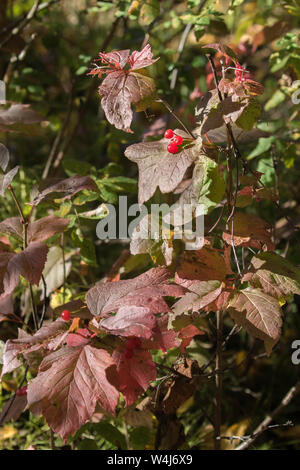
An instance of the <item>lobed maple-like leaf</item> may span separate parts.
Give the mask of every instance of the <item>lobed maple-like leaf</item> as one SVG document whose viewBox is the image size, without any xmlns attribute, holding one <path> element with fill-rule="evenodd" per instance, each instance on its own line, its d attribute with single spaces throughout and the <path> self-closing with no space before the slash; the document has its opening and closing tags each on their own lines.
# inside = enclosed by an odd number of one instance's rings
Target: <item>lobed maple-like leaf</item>
<svg viewBox="0 0 300 470">
<path fill-rule="evenodd" d="M 300 270 L 287 260 L 278 254 L 270 252 L 256 254 L 251 260 L 250 270 L 244 275 L 242 281 L 247 281 L 254 287 L 261 288 L 266 293 L 281 300 L 285 299 L 285 300 L 295 294 L 300 294 Z"/>
<path fill-rule="evenodd" d="M 18 338 L 6 342 L 3 355 L 3 365 L 2 374 L 10 372 L 19 367 L 22 363 L 19 358 L 20 354 L 26 359 L 28 359 L 27 355 L 32 352 L 35 353 L 39 350 L 39 345 L 44 349 L 53 350 L 57 348 L 67 336 L 69 327 L 68 323 L 59 318 L 56 321 L 46 324 L 33 335 L 29 335 L 22 330 L 18 329 Z"/>
<path fill-rule="evenodd" d="M 27 243 L 35 242 L 39 242 L 44 241 L 56 234 L 63 232 L 69 224 L 69 220 L 67 219 L 61 218 L 54 215 L 50 215 L 28 224 L 27 229 Z M 21 240 L 22 240 L 23 236 L 23 230 L 22 224 L 19 217 L 14 217 L 3 220 L 0 224 L 0 233 L 4 233 L 8 235 L 11 235 Z"/>
<path fill-rule="evenodd" d="M 108 412 L 114 413 L 118 400 L 119 393 L 113 385 L 107 380 L 105 371 L 115 363 L 107 351 L 93 347 L 89 344 L 82 347 L 64 347 L 46 357 L 41 364 L 38 375 L 28 384 L 28 404 L 34 414 L 38 415 L 43 414 L 50 427 L 64 439 L 75 432 L 87 421 L 92 417 L 97 403 Z"/>
<path fill-rule="evenodd" d="M 130 128 L 133 115 L 131 104 L 135 105 L 138 111 L 145 110 L 154 98 L 156 91 L 154 82 L 142 69 L 154 63 L 157 59 L 153 59 L 153 55 L 149 43 L 140 51 L 135 51 L 130 55 L 130 50 L 124 50 L 107 53 L 99 53 L 100 60 L 105 66 L 98 66 L 89 73 L 92 75 L 96 75 L 101 78 L 103 74 L 107 74 L 98 90 L 102 97 L 101 102 L 102 107 L 109 122 L 114 125 L 117 129 L 121 129 L 127 132 L 132 132 Z M 128 65 L 127 69 L 123 68 Z"/>
<path fill-rule="evenodd" d="M 265 293 L 261 289 L 248 288 L 244 290 L 234 292 L 229 300 L 229 303 L 227 307 L 228 312 L 237 324 L 243 326 L 251 335 L 264 341 L 267 353 L 270 354 L 272 348 L 280 338 L 282 322 L 282 312 L 277 299 Z"/>
<path fill-rule="evenodd" d="M 155 318 L 148 308 L 133 306 L 122 307 L 117 311 L 116 315 L 105 318 L 101 321 L 100 326 L 105 329 L 111 334 L 127 337 L 132 336 L 149 339 L 152 335 L 152 330 L 155 325 Z"/>
<path fill-rule="evenodd" d="M 220 294 L 222 290 L 222 282 L 214 280 L 209 281 L 197 281 L 192 283 L 188 288 L 190 292 L 186 293 L 183 297 L 174 304 L 172 308 L 176 316 L 184 312 L 190 311 L 194 312 L 198 312 L 205 307 L 215 300 Z M 179 281 L 177 276 L 176 282 Z"/>
<path fill-rule="evenodd" d="M 199 335 L 203 335 L 204 333 L 195 326 L 191 324 L 181 329 L 181 330 L 178 336 L 182 341 L 180 345 L 180 350 L 183 354 L 184 353 L 186 352 L 185 348 L 189 345 L 194 337 L 195 336 Z"/>
<path fill-rule="evenodd" d="M 125 154 L 128 159 L 137 163 L 139 168 L 139 204 L 142 204 L 153 196 L 158 186 L 162 193 L 168 193 L 175 190 L 177 186 L 181 183 L 187 169 L 192 165 L 200 151 L 193 145 L 183 149 L 175 154 L 171 154 L 167 151 L 168 139 L 164 138 L 160 140 L 152 142 L 143 142 L 127 147 Z M 190 138 L 186 133 L 176 128 L 175 133 L 185 138 Z"/>
<path fill-rule="evenodd" d="M 55 184 L 48 187 L 42 191 L 35 197 L 31 203 L 34 206 L 38 205 L 42 201 L 51 197 L 55 198 L 60 198 L 64 200 L 71 197 L 80 191 L 86 189 L 91 191 L 98 192 L 98 188 L 94 180 L 87 176 L 82 176 L 76 175 L 74 176 L 63 180 Z"/>
<path fill-rule="evenodd" d="M 104 317 L 110 312 L 117 311 L 120 307 L 129 306 L 147 307 L 151 313 L 163 313 L 169 311 L 168 306 L 162 297 L 169 296 L 179 297 L 184 294 L 185 290 L 183 287 L 174 284 L 170 284 L 171 273 L 165 268 L 153 268 L 148 271 L 133 279 L 125 280 L 121 280 L 116 282 L 106 283 L 99 282 L 87 292 L 86 297 L 87 306 L 93 315 L 100 315 Z"/>
<path fill-rule="evenodd" d="M 234 216 L 233 231 L 233 240 L 235 246 L 248 246 L 253 248 L 260 249 L 265 245 L 270 250 L 274 248 L 274 245 L 271 239 L 272 235 L 271 229 L 271 225 L 267 222 L 251 214 L 245 213 L 240 211 L 236 211 Z M 231 230 L 229 230 L 223 233 L 223 239 L 228 245 L 232 245 L 232 237 Z M 231 222 L 229 225 L 231 229 Z"/>
<path fill-rule="evenodd" d="M 116 364 L 107 369 L 106 372 L 107 378 L 124 396 L 127 406 L 131 405 L 143 392 L 147 390 L 151 382 L 156 379 L 156 368 L 153 362 L 151 354 L 149 352 L 142 349 L 135 349 L 132 358 L 127 358 L 124 351 L 115 350 L 112 356 Z"/>
<path fill-rule="evenodd" d="M 209 281 L 214 280 L 222 281 L 225 279 L 227 271 L 225 262 L 223 257 L 218 250 L 206 244 L 201 250 L 195 251 L 186 251 L 179 259 L 177 265 L 177 274 L 181 279 L 180 284 L 189 289 L 192 284 L 190 281 L 200 280 L 198 281 Z M 177 282 L 179 283 L 177 278 Z"/>
<path fill-rule="evenodd" d="M 130 56 L 128 62 L 131 70 L 135 70 L 143 68 L 151 65 L 156 62 L 160 58 L 153 59 L 153 55 L 152 53 L 150 44 L 146 44 L 142 50 L 140 51 L 133 51 L 133 52 Z"/>
<path fill-rule="evenodd" d="M 168 352 L 167 351 L 172 348 L 177 347 L 181 344 L 180 343 L 174 330 L 172 329 L 168 329 L 169 317 L 170 315 L 166 314 L 162 316 L 157 318 L 156 319 L 156 324 L 152 332 L 152 337 L 148 340 L 143 340 L 142 345 L 143 349 L 149 349 L 151 350 L 160 349 L 164 352 Z"/>
<path fill-rule="evenodd" d="M 5 270 L 5 273 L 3 277 L 3 291 L 0 297 L 0 298 L 9 294 L 16 288 L 19 282 L 19 276 L 21 275 L 29 282 L 38 285 L 43 271 L 47 256 L 48 248 L 44 243 L 35 242 L 28 245 L 26 249 L 21 252 L 16 254 L 6 253 L 0 253 L 0 267 L 1 265 L 1 259 L 5 258 L 5 255 L 9 255 Z M 0 272 L 0 281 L 1 279 L 1 270 Z"/>
</svg>

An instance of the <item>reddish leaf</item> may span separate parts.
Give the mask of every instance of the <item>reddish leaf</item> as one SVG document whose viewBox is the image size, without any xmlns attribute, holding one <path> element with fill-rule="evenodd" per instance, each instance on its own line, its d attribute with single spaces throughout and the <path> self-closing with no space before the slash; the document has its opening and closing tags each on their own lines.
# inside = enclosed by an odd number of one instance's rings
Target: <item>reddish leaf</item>
<svg viewBox="0 0 300 470">
<path fill-rule="evenodd" d="M 241 281 L 247 281 L 254 287 L 261 288 L 265 293 L 282 300 L 287 299 L 293 295 L 296 294 L 300 295 L 300 270 L 287 260 L 276 253 L 266 252 L 255 255 L 251 260 L 251 264 L 249 269 Z"/>
<path fill-rule="evenodd" d="M 90 72 L 91 75 L 96 75 L 101 78 L 103 74 L 108 74 L 99 88 L 99 93 L 102 97 L 101 104 L 108 120 L 112 124 L 118 129 L 122 129 L 127 132 L 131 132 L 130 127 L 132 120 L 133 113 L 131 107 L 132 103 L 136 105 L 138 111 L 144 110 L 153 99 L 155 94 L 155 85 L 153 80 L 143 73 L 136 72 L 136 70 L 146 67 L 154 63 L 157 59 L 153 59 L 150 45 L 148 44 L 140 51 L 135 51 L 129 56 L 130 50 L 124 50 L 107 53 L 99 53 L 100 61 L 105 65 L 97 67 Z M 129 69 L 123 70 L 128 63 Z"/>
<path fill-rule="evenodd" d="M 154 82 L 151 78 L 139 73 L 121 70 L 110 73 L 103 81 L 98 90 L 100 95 L 102 96 L 101 105 L 109 122 L 118 129 L 121 129 L 127 132 L 132 132 L 130 126 L 132 121 L 133 113 L 131 106 L 131 102 L 137 106 L 148 98 L 150 102 L 155 93 L 155 86 Z"/>
<path fill-rule="evenodd" d="M 129 58 L 129 62 L 130 68 L 131 70 L 135 70 L 143 68 L 151 65 L 156 62 L 160 58 L 153 59 L 153 55 L 151 51 L 151 47 L 150 44 L 146 44 L 146 46 L 140 51 L 133 51 Z"/>
<path fill-rule="evenodd" d="M 51 428 L 64 439 L 76 431 L 87 421 L 91 418 L 95 410 L 97 402 L 107 411 L 114 413 L 118 400 L 118 391 L 107 380 L 105 370 L 114 364 L 112 357 L 104 350 L 87 345 L 83 347 L 68 347 L 62 348 L 46 357 L 41 364 L 39 374 L 28 385 L 28 404 L 34 414 L 38 415 L 42 413 Z"/>
<path fill-rule="evenodd" d="M 170 349 L 174 347 L 179 347 L 180 343 L 173 329 L 168 329 L 168 324 L 169 318 L 168 313 L 156 319 L 156 325 L 153 331 L 153 335 L 151 339 L 146 341 L 144 340 L 142 343 L 142 347 L 145 349 L 160 349 L 164 352 L 166 352 Z"/>
<path fill-rule="evenodd" d="M 136 349 L 132 358 L 127 358 L 125 355 L 125 351 L 119 351 L 115 350 L 113 354 L 113 358 L 116 364 L 107 370 L 106 373 L 108 380 L 124 395 L 127 406 L 131 405 L 138 397 L 144 391 L 148 389 L 150 383 L 156 379 L 156 369 L 150 353 L 141 349 Z"/>
<path fill-rule="evenodd" d="M 178 275 L 181 280 L 178 279 L 175 281 L 188 288 L 193 284 L 190 282 L 184 282 L 184 280 L 196 280 L 207 281 L 216 280 L 223 281 L 226 276 L 226 267 L 224 259 L 218 250 L 207 245 L 200 250 L 196 251 L 186 251 L 179 260 L 177 270 Z"/>
<path fill-rule="evenodd" d="M 16 132 L 23 132 L 25 133 L 32 132 L 32 125 L 44 121 L 44 118 L 38 113 L 30 108 L 30 105 L 27 104 L 9 103 L 4 106 L 0 106 L 0 131 L 3 132 L 11 131 Z"/>
<path fill-rule="evenodd" d="M 251 335 L 264 341 L 267 353 L 270 354 L 272 348 L 280 338 L 282 321 L 281 315 L 282 313 L 277 299 L 266 294 L 259 289 L 248 288 L 244 290 L 235 292 L 231 296 L 227 310 L 236 323 L 244 327 Z"/>
<path fill-rule="evenodd" d="M 50 197 L 56 198 L 60 198 L 64 200 L 71 197 L 80 191 L 86 189 L 91 191 L 98 192 L 98 188 L 94 180 L 87 176 L 82 176 L 76 175 L 70 178 L 65 179 L 55 184 L 48 187 L 39 193 L 32 202 L 31 204 L 35 206 L 39 204 L 42 201 Z M 64 194 L 63 198 L 61 194 Z"/>
<path fill-rule="evenodd" d="M 139 170 L 139 205 L 150 199 L 154 194 L 158 186 L 162 193 L 167 193 L 175 190 L 182 180 L 188 167 L 194 162 L 199 153 L 196 147 L 192 146 L 184 149 L 175 154 L 171 154 L 167 151 L 168 139 L 163 139 L 153 142 L 143 142 L 129 146 L 125 152 L 126 157 L 138 164 Z M 187 138 L 190 136 L 176 128 L 175 133 L 183 137 Z"/>
<path fill-rule="evenodd" d="M 86 299 L 88 307 L 92 314 L 105 316 L 109 313 L 117 310 L 121 307 L 134 305 L 135 306 L 145 307 L 149 309 L 151 313 L 163 313 L 169 311 L 169 307 L 162 298 L 164 296 L 171 296 L 178 297 L 184 294 L 185 289 L 177 285 L 170 284 L 171 273 L 165 268 L 153 268 L 137 277 L 129 280 L 123 280 L 111 283 L 98 283 L 86 293 Z"/>
<path fill-rule="evenodd" d="M 69 224 L 69 219 L 60 218 L 54 215 L 49 215 L 51 216 L 44 217 L 34 222 L 29 224 L 28 229 L 28 243 L 33 242 L 40 242 L 46 240 L 54 235 L 62 232 L 66 229 Z M 1 229 L 1 223 L 0 226 Z"/>
<path fill-rule="evenodd" d="M 4 405 L 0 414 L 0 425 L 2 425 L 7 422 L 11 420 L 12 420 L 16 421 L 20 416 L 27 406 L 27 396 L 25 395 L 20 396 L 16 395 L 9 399 Z"/>
<path fill-rule="evenodd" d="M 178 335 L 181 340 L 182 338 L 182 341 L 180 346 L 180 350 L 182 353 L 186 353 L 185 349 L 190 343 L 194 337 L 194 336 L 199 335 L 203 335 L 204 333 L 198 329 L 198 328 L 193 325 L 190 324 L 182 329 Z"/>
<path fill-rule="evenodd" d="M 205 307 L 215 300 L 220 294 L 222 290 L 222 283 L 219 281 L 212 280 L 208 281 L 193 282 L 189 287 L 189 293 L 187 293 L 179 300 L 173 305 L 173 309 L 176 316 L 184 312 L 192 311 L 193 312 L 198 312 Z"/>
<path fill-rule="evenodd" d="M 155 325 L 155 318 L 148 308 L 132 306 L 121 307 L 115 316 L 111 316 L 101 321 L 100 326 L 107 330 L 112 334 L 126 337 L 133 336 L 149 339 L 152 335 L 152 330 Z"/>
<path fill-rule="evenodd" d="M 13 236 L 21 240 L 22 238 L 22 225 L 19 217 L 11 217 L 13 218 L 8 218 L 1 222 L 0 225 L 0 232 L 9 235 Z"/>
<path fill-rule="evenodd" d="M 89 343 L 91 334 L 88 329 L 84 328 L 79 328 L 76 333 L 72 333 L 68 335 L 67 341 L 67 345 L 70 346 L 76 347 L 77 346 L 83 346 Z"/>
<path fill-rule="evenodd" d="M 271 232 L 271 227 L 269 223 L 264 221 L 253 215 L 239 211 L 237 211 L 234 216 L 233 231 L 234 236 L 233 238 L 235 246 L 249 246 L 258 249 L 262 249 L 264 245 L 270 250 L 272 250 L 274 246 L 271 240 L 272 233 Z M 230 230 L 223 233 L 223 238 L 228 245 L 232 245 L 232 235 Z"/>
<path fill-rule="evenodd" d="M 31 283 L 38 285 L 43 271 L 47 256 L 48 250 L 47 244 L 39 243 L 31 243 L 25 250 L 13 256 L 9 259 L 3 281 L 3 286 L 4 292 L 0 298 L 12 292 L 19 283 L 19 276 L 21 275 Z M 0 259 L 3 257 L 4 253 L 0 253 Z"/>
<path fill-rule="evenodd" d="M 204 49 L 213 49 L 217 51 L 223 55 L 230 60 L 234 61 L 235 62 L 237 61 L 237 57 L 234 51 L 229 47 L 225 45 L 218 43 L 211 43 L 209 44 L 201 47 Z"/>
</svg>

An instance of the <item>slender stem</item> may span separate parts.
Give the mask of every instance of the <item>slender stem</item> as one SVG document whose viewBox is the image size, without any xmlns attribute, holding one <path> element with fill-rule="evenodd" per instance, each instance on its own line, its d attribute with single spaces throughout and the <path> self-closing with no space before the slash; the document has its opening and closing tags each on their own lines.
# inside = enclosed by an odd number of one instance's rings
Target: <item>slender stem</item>
<svg viewBox="0 0 300 470">
<path fill-rule="evenodd" d="M 23 251 L 26 250 L 27 246 L 27 240 L 28 222 L 24 215 L 22 208 L 14 191 L 11 185 L 7 186 L 11 194 L 16 206 L 20 216 L 21 221 L 23 228 Z M 30 294 L 32 306 L 32 311 L 35 331 L 37 331 L 38 327 L 38 323 L 37 312 L 34 300 L 33 288 L 31 283 L 29 283 Z"/>
<path fill-rule="evenodd" d="M 51 450 L 55 450 L 55 446 L 54 433 L 52 429 L 50 427 L 50 446 Z"/>
<path fill-rule="evenodd" d="M 174 111 L 174 110 L 164 99 L 160 98 L 155 101 L 162 103 L 170 113 L 180 124 L 184 129 L 190 136 L 193 139 L 195 139 L 195 137 L 192 132 L 184 123 Z"/>
<path fill-rule="evenodd" d="M 281 413 L 289 404 L 300 392 L 300 381 L 298 381 L 287 393 L 280 403 L 277 408 L 266 417 L 255 430 L 252 434 L 250 439 L 243 443 L 238 446 L 235 450 L 244 450 L 254 443 L 255 440 L 270 427 L 270 423 L 280 415 Z"/>
<path fill-rule="evenodd" d="M 221 434 L 221 428 L 222 416 L 221 412 L 222 400 L 222 382 L 223 380 L 222 373 L 217 373 L 215 379 L 216 388 L 216 392 L 215 425 L 215 437 L 214 446 L 215 450 L 221 450 L 221 441 L 218 439 Z M 222 371 L 222 354 L 223 350 L 222 346 L 223 328 L 223 314 L 222 310 L 217 310 L 217 346 L 216 363 L 215 367 L 216 371 Z"/>
</svg>

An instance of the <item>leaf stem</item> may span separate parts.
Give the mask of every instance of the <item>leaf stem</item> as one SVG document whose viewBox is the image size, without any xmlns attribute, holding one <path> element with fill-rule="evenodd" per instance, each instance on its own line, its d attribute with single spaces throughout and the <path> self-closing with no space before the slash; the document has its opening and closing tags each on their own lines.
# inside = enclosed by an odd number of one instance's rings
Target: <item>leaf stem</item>
<svg viewBox="0 0 300 470">
<path fill-rule="evenodd" d="M 161 103 L 162 103 L 165 107 L 170 113 L 180 124 L 184 129 L 190 136 L 194 141 L 195 139 L 195 137 L 192 132 L 184 123 L 179 116 L 175 113 L 174 109 L 170 106 L 168 102 L 161 98 L 159 98 L 155 101 Z"/>
</svg>

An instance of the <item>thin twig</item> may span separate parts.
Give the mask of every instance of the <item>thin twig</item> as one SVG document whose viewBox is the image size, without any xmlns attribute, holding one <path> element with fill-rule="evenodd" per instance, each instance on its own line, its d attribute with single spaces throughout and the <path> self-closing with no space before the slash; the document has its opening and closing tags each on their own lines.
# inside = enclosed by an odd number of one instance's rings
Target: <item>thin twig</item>
<svg viewBox="0 0 300 470">
<path fill-rule="evenodd" d="M 12 37 L 19 35 L 22 31 L 31 21 L 35 16 L 37 12 L 41 2 L 41 0 L 36 0 L 36 1 L 25 17 L 15 28 L 11 30 L 10 34 L 4 39 L 0 45 L 0 49 L 2 49 L 4 45 L 12 39 Z"/>
<path fill-rule="evenodd" d="M 190 136 L 193 139 L 195 139 L 195 137 L 192 132 L 184 123 L 181 119 L 175 112 L 173 108 L 163 99 L 161 98 L 159 98 L 155 101 L 161 103 L 162 103 L 170 113 L 180 124 L 184 129 Z"/>
<path fill-rule="evenodd" d="M 219 440 L 217 440 L 217 436 L 219 436 L 221 431 L 222 413 L 222 390 L 223 380 L 222 373 L 216 373 L 215 381 L 216 385 L 216 394 L 215 398 L 216 402 L 215 415 L 215 424 L 214 431 L 215 439 L 214 446 L 215 450 L 221 450 L 221 444 Z M 222 346 L 223 328 L 223 313 L 221 309 L 216 312 L 217 318 L 217 345 L 216 362 L 215 371 L 222 371 L 222 354 L 223 350 Z"/>
<path fill-rule="evenodd" d="M 290 389 L 282 400 L 278 407 L 265 418 L 255 430 L 252 434 L 251 438 L 245 442 L 239 445 L 235 450 L 244 450 L 254 443 L 257 438 L 269 428 L 271 422 L 275 420 L 281 413 L 290 403 L 300 392 L 300 380 L 294 386 L 290 388 Z"/>
</svg>

